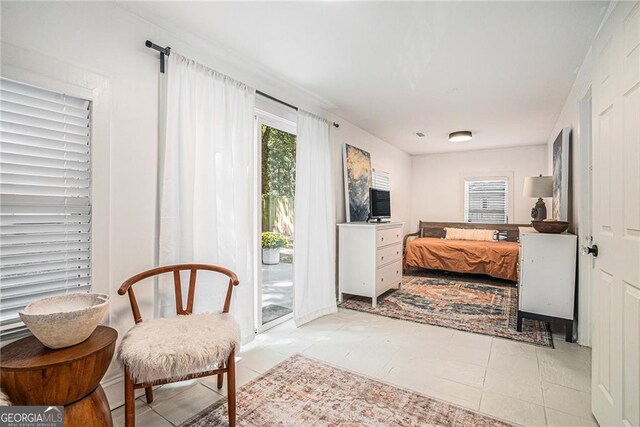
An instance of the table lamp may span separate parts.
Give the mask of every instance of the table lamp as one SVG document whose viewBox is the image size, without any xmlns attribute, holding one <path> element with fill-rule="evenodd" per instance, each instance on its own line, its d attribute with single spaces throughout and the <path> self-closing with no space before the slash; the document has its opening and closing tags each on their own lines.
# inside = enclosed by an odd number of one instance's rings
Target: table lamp
<svg viewBox="0 0 640 427">
<path fill-rule="evenodd" d="M 547 218 L 547 211 L 546 206 L 543 200 L 543 197 L 551 197 L 553 194 L 553 176 L 544 176 L 540 175 L 537 177 L 525 177 L 523 192 L 523 196 L 526 197 L 538 198 L 537 202 L 530 212 L 533 220 L 541 221 Z"/>
</svg>

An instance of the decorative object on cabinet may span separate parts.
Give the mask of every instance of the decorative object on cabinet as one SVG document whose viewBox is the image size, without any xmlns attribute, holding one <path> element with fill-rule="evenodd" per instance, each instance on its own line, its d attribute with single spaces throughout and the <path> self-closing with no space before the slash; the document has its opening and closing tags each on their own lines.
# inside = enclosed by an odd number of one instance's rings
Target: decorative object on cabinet
<svg viewBox="0 0 640 427">
<path fill-rule="evenodd" d="M 542 176 L 541 174 L 537 177 L 525 177 L 523 191 L 523 197 L 539 198 L 531 212 L 531 216 L 533 220 L 541 221 L 547 218 L 547 209 L 543 199 L 543 197 L 549 197 L 553 196 L 553 176 Z"/>
<path fill-rule="evenodd" d="M 556 234 L 539 233 L 529 226 L 520 228 L 521 255 L 520 262 L 519 297 L 517 330 L 522 331 L 522 318 L 528 318 L 552 322 L 557 321 L 564 323 L 566 327 L 566 341 L 570 343 L 573 339 L 577 243 L 577 236 L 568 233 Z"/>
<path fill-rule="evenodd" d="M 13 405 L 64 406 L 64 425 L 70 427 L 101 427 L 113 425 L 108 401 L 100 383 L 110 364 L 115 348 L 117 333 L 114 329 L 104 326 L 98 326 L 88 339 L 77 345 L 60 349 L 51 349 L 46 347 L 33 335 L 8 344 L 0 350 L 0 377 L 3 389 Z"/>
<path fill-rule="evenodd" d="M 402 280 L 402 239 L 403 227 L 402 223 L 387 223 L 383 224 L 363 223 L 346 223 L 338 225 L 339 233 L 339 302 L 343 301 L 343 294 L 349 294 L 372 298 L 372 306 L 376 308 L 378 296 L 395 287 L 400 288 Z"/>
<path fill-rule="evenodd" d="M 58 349 L 75 345 L 85 340 L 93 333 L 108 310 L 109 304 L 109 296 L 104 294 L 86 293 L 70 293 L 42 299 L 27 305 L 19 314 L 20 318 L 27 327 L 40 342 L 51 349 Z"/>
<path fill-rule="evenodd" d="M 228 411 L 229 426 L 234 427 L 236 423 L 235 354 L 239 350 L 240 336 L 240 328 L 229 312 L 233 287 L 240 284 L 236 274 L 225 268 L 213 265 L 199 264 L 182 264 L 155 268 L 138 274 L 125 281 L 118 290 L 119 296 L 127 293 L 136 325 L 125 334 L 118 350 L 118 358 L 125 367 L 125 427 L 132 427 L 135 423 L 135 390 L 144 387 L 147 403 L 153 402 L 153 386 L 209 376 L 217 374 L 217 388 L 222 389 L 225 373 L 227 377 Z M 159 318 L 143 322 L 133 289 L 133 285 L 143 280 L 166 273 L 172 273 L 174 281 L 176 308 L 176 318 Z M 212 314 L 193 314 L 197 271 L 213 272 L 227 276 L 229 280 L 222 313 Z M 183 305 L 181 278 L 181 271 L 190 271 L 186 309 Z"/>
<path fill-rule="evenodd" d="M 565 127 L 560 133 L 553 144 L 553 196 L 552 219 L 566 221 L 569 219 L 570 197 L 569 191 L 570 163 L 571 128 Z"/>
<path fill-rule="evenodd" d="M 369 190 L 372 184 L 372 174 L 370 153 L 345 143 L 343 155 L 346 216 L 347 222 L 351 222 L 366 221 L 369 214 Z"/>
<path fill-rule="evenodd" d="M 541 233 L 559 234 L 565 232 L 569 226 L 569 222 L 563 221 L 546 220 L 544 221 L 535 221 L 535 219 L 532 223 L 533 228 L 537 231 Z"/>
</svg>

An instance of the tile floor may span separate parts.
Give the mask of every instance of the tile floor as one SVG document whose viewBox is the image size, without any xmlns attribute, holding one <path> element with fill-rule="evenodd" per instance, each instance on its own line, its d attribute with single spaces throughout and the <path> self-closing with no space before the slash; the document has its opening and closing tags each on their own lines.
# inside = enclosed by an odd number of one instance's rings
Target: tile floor
<svg viewBox="0 0 640 427">
<path fill-rule="evenodd" d="M 253 342 L 243 347 L 237 367 L 237 380 L 239 387 L 293 354 L 299 352 L 341 367 L 434 397 L 527 426 L 597 426 L 590 413 L 590 391 L 591 349 L 564 342 L 561 336 L 554 336 L 555 349 L 543 348 L 502 339 L 409 322 L 348 310 L 340 310 L 337 314 L 323 317 L 298 329 L 289 321 L 257 336 Z M 137 427 L 177 425 L 224 396 L 224 388 L 218 393 L 214 377 L 207 379 L 160 387 L 155 392 L 155 401 L 148 406 L 142 398 L 137 400 Z M 116 426 L 124 425 L 124 407 L 112 411 Z"/>
</svg>

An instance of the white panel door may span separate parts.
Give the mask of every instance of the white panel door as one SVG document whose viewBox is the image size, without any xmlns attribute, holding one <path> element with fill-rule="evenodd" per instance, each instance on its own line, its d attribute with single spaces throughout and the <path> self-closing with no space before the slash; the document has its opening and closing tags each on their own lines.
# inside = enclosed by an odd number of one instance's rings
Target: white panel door
<svg viewBox="0 0 640 427">
<path fill-rule="evenodd" d="M 594 289 L 593 306 L 594 322 L 592 393 L 592 405 L 594 414 L 601 425 L 617 425 L 640 426 L 640 7 L 638 2 L 619 2 L 594 43 L 595 64 L 593 86 L 593 226 L 594 241 L 600 251 L 595 259 L 593 279 Z"/>
</svg>

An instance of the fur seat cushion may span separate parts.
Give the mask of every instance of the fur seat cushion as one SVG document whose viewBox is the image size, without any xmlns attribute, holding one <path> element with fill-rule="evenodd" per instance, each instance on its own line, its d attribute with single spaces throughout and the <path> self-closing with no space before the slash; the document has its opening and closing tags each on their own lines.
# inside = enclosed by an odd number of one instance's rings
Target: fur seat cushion
<svg viewBox="0 0 640 427">
<path fill-rule="evenodd" d="M 0 406 L 10 406 L 11 404 L 10 400 L 6 394 L 0 389 Z"/>
<path fill-rule="evenodd" d="M 213 369 L 225 361 L 233 349 L 239 349 L 240 337 L 240 327 L 229 313 L 207 314 L 183 315 L 172 318 L 162 318 L 141 322 L 130 329 L 121 342 L 118 352 L 118 359 L 127 366 L 136 383 L 147 383 L 162 379 L 180 380 L 191 374 Z"/>
</svg>

